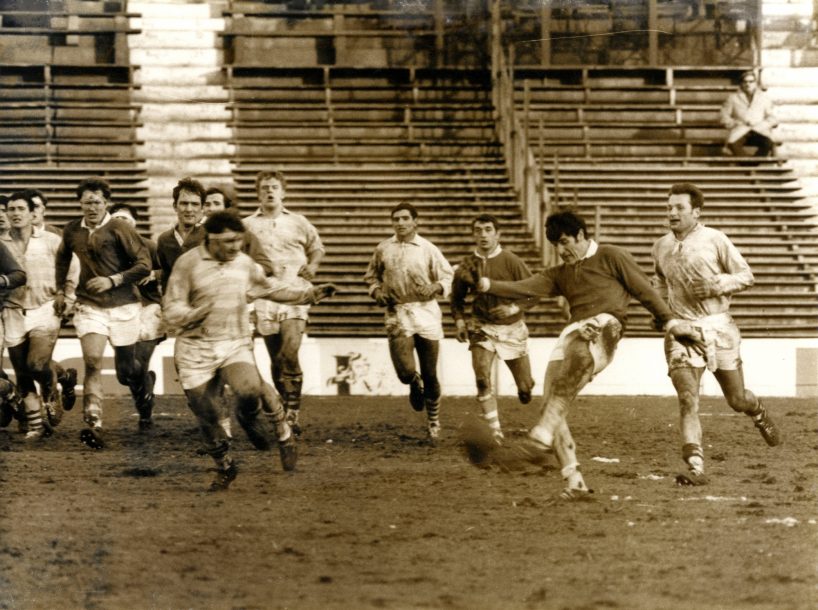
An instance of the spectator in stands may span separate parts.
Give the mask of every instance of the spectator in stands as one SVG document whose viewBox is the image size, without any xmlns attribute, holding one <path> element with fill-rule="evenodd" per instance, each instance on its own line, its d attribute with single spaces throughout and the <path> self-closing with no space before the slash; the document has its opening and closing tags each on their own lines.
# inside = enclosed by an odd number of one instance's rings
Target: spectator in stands
<svg viewBox="0 0 818 610">
<path fill-rule="evenodd" d="M 401 202 L 391 209 L 390 215 L 395 235 L 379 243 L 372 256 L 364 279 L 369 287 L 369 293 L 379 306 L 386 308 L 385 324 L 393 366 L 400 381 L 410 386 L 409 401 L 415 411 L 426 410 L 429 441 L 434 443 L 439 439 L 441 428 L 439 416 L 441 389 L 437 374 L 439 343 L 443 338 L 442 315 L 436 297 L 448 297 L 451 291 L 453 270 L 439 249 L 433 244 L 417 234 L 418 214 L 414 206 L 407 202 Z M 420 374 L 415 367 L 415 350 L 420 364 Z"/>
<path fill-rule="evenodd" d="M 703 347 L 692 324 L 676 319 L 629 253 L 620 247 L 598 243 L 588 237 L 585 221 L 571 211 L 550 214 L 546 221 L 546 237 L 555 247 L 563 263 L 523 280 L 503 281 L 484 277 L 477 266 L 461 265 L 457 273 L 458 279 L 476 286 L 477 291 L 509 299 L 565 296 L 571 311 L 571 320 L 563 330 L 550 356 L 545 375 L 541 417 L 524 442 L 506 447 L 495 443 L 479 450 L 502 466 L 504 457 L 539 463 L 553 451 L 558 459 L 566 486 L 558 498 L 564 500 L 586 499 L 590 492 L 579 469 L 574 442 L 567 423 L 567 411 L 580 391 L 611 362 L 623 333 L 629 303 L 633 297 L 650 311 L 667 332 L 698 349 Z M 481 455 L 471 446 L 468 453 L 474 462 Z"/>
<path fill-rule="evenodd" d="M 46 223 L 44 217 L 48 203 L 48 201 L 44 193 L 37 189 L 29 189 L 21 192 L 23 195 L 34 202 L 33 221 L 32 226 L 38 229 L 43 228 L 47 231 L 54 233 L 60 236 L 62 235 L 61 229 L 49 223 Z"/>
<path fill-rule="evenodd" d="M 731 295 L 752 286 L 754 279 L 748 264 L 730 240 L 721 231 L 702 225 L 699 220 L 704 200 L 702 192 L 691 183 L 678 183 L 671 186 L 668 202 L 668 216 L 670 232 L 655 242 L 652 252 L 655 264 L 655 283 L 676 317 L 693 323 L 702 333 L 707 349 L 704 356 L 694 353 L 670 336 L 665 337 L 665 350 L 670 376 L 678 395 L 681 419 L 682 456 L 689 470 L 676 478 L 679 485 L 702 485 L 706 483 L 701 425 L 698 417 L 700 380 L 705 367 L 714 374 L 730 407 L 737 412 L 748 415 L 768 445 L 775 446 L 781 442 L 778 430 L 759 399 L 745 387 L 739 349 L 740 333 L 729 312 Z"/>
<path fill-rule="evenodd" d="M 157 254 L 157 246 L 152 240 L 140 235 L 141 241 L 150 254 L 152 266 L 151 273 L 137 283 L 142 305 L 140 316 L 140 328 L 138 341 L 135 347 L 136 357 L 142 369 L 147 372 L 148 385 L 144 399 L 139 406 L 139 429 L 144 431 L 153 427 L 152 415 L 154 404 L 154 388 L 157 374 L 149 368 L 151 359 L 156 346 L 166 338 L 162 323 L 161 298 L 159 284 L 156 278 L 156 272 L 160 269 Z M 139 216 L 136 208 L 126 203 L 119 203 L 110 207 L 109 212 L 113 219 L 122 219 L 135 229 Z"/>
<path fill-rule="evenodd" d="M 536 304 L 536 299 L 513 301 L 478 293 L 473 300 L 471 308 L 471 319 L 467 325 L 466 306 L 466 296 L 475 289 L 455 277 L 451 295 L 451 308 L 456 324 L 456 339 L 462 343 L 469 342 L 477 388 L 477 399 L 487 423 L 498 440 L 503 438 L 496 397 L 492 389 L 492 372 L 496 357 L 503 359 L 511 372 L 517 386 L 519 399 L 524 404 L 531 402 L 531 391 L 534 385 L 528 353 L 528 330 L 524 318 L 524 310 Z M 473 219 L 472 226 L 476 249 L 464 259 L 463 264 L 480 265 L 485 276 L 494 279 L 514 281 L 527 278 L 531 273 L 525 263 L 512 252 L 500 246 L 499 221 L 493 215 L 483 214 Z"/>
<path fill-rule="evenodd" d="M 740 88 L 728 97 L 721 109 L 721 122 L 729 130 L 726 141 L 726 147 L 734 156 L 745 156 L 745 146 L 756 146 L 756 157 L 775 156 L 775 143 L 773 139 L 772 130 L 777 124 L 774 117 L 774 108 L 772 100 L 758 88 L 757 77 L 753 71 L 748 71 L 742 74 Z"/>
<path fill-rule="evenodd" d="M 159 282 L 164 292 L 172 268 L 176 260 L 185 250 L 185 241 L 195 232 L 201 233 L 203 238 L 204 231 L 199 225 L 203 215 L 203 208 L 205 197 L 205 190 L 201 183 L 189 177 L 179 181 L 172 191 L 173 203 L 173 208 L 177 216 L 177 224 L 157 237 L 157 256 L 159 264 Z"/>
<path fill-rule="evenodd" d="M 233 205 L 234 196 L 227 187 L 217 186 L 212 186 L 206 189 L 204 207 L 204 216 L 206 218 L 216 212 L 223 211 L 227 209 L 235 209 Z"/>
<path fill-rule="evenodd" d="M 282 172 L 259 172 L 256 178 L 256 189 L 260 205 L 256 212 L 243 221 L 258 240 L 268 258 L 274 262 L 276 278 L 291 283 L 308 283 L 314 279 L 324 254 L 324 249 L 316 228 L 302 215 L 294 213 L 284 207 L 286 180 Z M 299 360 L 299 351 L 308 318 L 309 304 L 294 305 L 279 303 L 269 299 L 260 299 L 255 302 L 256 329 L 262 336 L 271 359 L 273 380 L 283 400 L 289 423 L 296 435 L 300 433 L 300 412 L 303 375 Z"/>
<path fill-rule="evenodd" d="M 88 427 L 81 432 L 80 439 L 93 449 L 103 449 L 102 418 L 103 403 L 102 362 L 106 343 L 113 345 L 117 380 L 130 388 L 138 412 L 150 396 L 150 378 L 137 359 L 135 346 L 139 339 L 141 303 L 136 284 L 151 273 L 150 254 L 135 230 L 122 219 L 112 219 L 107 210 L 110 203 L 110 186 L 103 179 L 91 178 L 81 182 L 75 191 L 84 216 L 66 224 L 56 259 L 56 294 L 54 307 L 58 315 L 64 315 L 66 282 L 74 253 L 80 259 L 80 273 L 74 317 L 74 323 L 81 345 L 85 367 L 83 399 L 84 417 Z"/>
</svg>

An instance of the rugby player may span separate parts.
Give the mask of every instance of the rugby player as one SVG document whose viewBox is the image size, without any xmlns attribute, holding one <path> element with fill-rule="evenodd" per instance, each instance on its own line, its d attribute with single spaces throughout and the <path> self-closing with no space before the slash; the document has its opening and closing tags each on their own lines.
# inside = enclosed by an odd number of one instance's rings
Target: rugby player
<svg viewBox="0 0 818 610">
<path fill-rule="evenodd" d="M 76 292 L 77 297 L 73 321 L 81 345 L 85 367 L 83 399 L 84 417 L 87 427 L 81 431 L 80 438 L 89 447 L 101 450 L 104 446 L 102 419 L 103 404 L 102 361 L 106 342 L 113 345 L 117 378 L 120 383 L 129 387 L 137 410 L 141 413 L 152 395 L 150 377 L 136 356 L 136 344 L 139 338 L 141 305 L 137 283 L 151 273 L 150 253 L 135 230 L 123 219 L 113 219 L 107 211 L 111 196 L 109 184 L 100 178 L 90 178 L 81 182 L 75 191 L 84 216 L 65 225 L 60 247 L 56 257 L 56 293 L 54 307 L 58 316 L 65 314 L 67 281 L 73 254 L 80 259 L 80 276 Z"/>
<path fill-rule="evenodd" d="M 258 210 L 243 221 L 258 240 L 268 257 L 275 263 L 275 277 L 291 283 L 307 283 L 313 280 L 324 254 L 324 249 L 316 229 L 304 216 L 292 212 L 284 207 L 286 180 L 282 172 L 259 172 L 255 182 L 260 205 Z M 303 374 L 299 360 L 299 352 L 308 317 L 309 305 L 290 305 L 267 299 L 260 299 L 254 303 L 256 329 L 263 338 L 270 357 L 273 381 L 284 402 L 288 422 L 296 435 L 301 433 L 300 411 Z"/>
<path fill-rule="evenodd" d="M 61 239 L 57 234 L 33 225 L 36 207 L 32 191 L 21 191 L 11 195 L 6 208 L 11 228 L 10 234 L 0 238 L 27 274 L 27 283 L 6 295 L 2 312 L 5 341 L 16 376 L 16 383 L 24 402 L 27 424 L 26 440 L 38 439 L 60 422 L 63 412 L 63 401 L 57 387 L 58 380 L 72 390 L 76 380 L 76 370 L 64 370 L 51 359 L 62 321 L 53 308 L 56 291 L 54 271 Z M 66 307 L 70 310 L 79 273 L 78 261 L 73 259 L 66 285 Z M 41 396 L 37 391 L 36 382 L 40 387 Z"/>
<path fill-rule="evenodd" d="M 456 326 L 456 339 L 462 343 L 469 342 L 477 389 L 477 399 L 480 404 L 486 422 L 497 439 L 503 439 L 496 397 L 491 384 L 492 370 L 496 356 L 505 361 L 517 385 L 519 399 L 524 404 L 530 403 L 534 384 L 528 352 L 528 329 L 524 320 L 524 310 L 534 304 L 536 300 L 511 301 L 483 293 L 478 293 L 472 303 L 471 330 L 466 319 L 466 296 L 475 289 L 455 275 L 451 296 L 451 308 Z M 476 246 L 473 254 L 468 255 L 461 264 L 468 266 L 478 266 L 482 276 L 498 280 L 514 281 L 530 277 L 531 273 L 525 263 L 511 251 L 501 247 L 499 221 L 493 215 L 483 214 L 476 217 L 471 224 Z"/>
<path fill-rule="evenodd" d="M 238 470 L 229 452 L 229 440 L 219 421 L 222 413 L 214 397 L 218 394 L 216 386 L 225 383 L 231 387 L 233 400 L 238 420 L 255 447 L 264 450 L 272 446 L 265 424 L 266 418 L 259 417 L 262 385 L 253 354 L 252 332 L 247 323 L 248 295 L 274 298 L 278 302 L 314 303 L 334 293 L 333 285 L 314 286 L 303 282 L 295 286 L 274 278 L 267 278 L 257 264 L 241 252 L 244 242 L 245 226 L 237 216 L 229 212 L 220 212 L 212 215 L 205 223 L 206 238 L 204 244 L 183 254 L 174 266 L 163 301 L 164 319 L 169 328 L 178 331 L 175 347 L 175 360 L 180 382 L 187 396 L 189 405 L 198 419 L 207 449 L 217 466 L 217 474 L 210 487 L 212 491 L 225 490 L 236 477 Z M 292 434 L 286 442 L 278 442 L 284 470 L 293 470 L 296 458 L 294 438 Z"/>
<path fill-rule="evenodd" d="M 748 415 L 768 446 L 777 446 L 782 442 L 779 430 L 758 398 L 745 387 L 740 352 L 740 332 L 729 312 L 731 295 L 754 285 L 754 278 L 747 262 L 725 234 L 699 222 L 705 198 L 699 188 L 689 183 L 676 183 L 670 189 L 667 209 L 670 232 L 655 242 L 652 252 L 655 265 L 655 284 L 668 303 L 675 316 L 690 322 L 702 332 L 707 349 L 704 356 L 691 351 L 668 334 L 665 339 L 665 352 L 670 377 L 677 392 L 680 410 L 682 445 L 682 457 L 689 469 L 676 477 L 678 485 L 702 485 L 707 483 L 702 442 L 702 430 L 698 414 L 700 381 L 705 368 L 712 371 L 728 404 L 734 411 Z"/>
<path fill-rule="evenodd" d="M 549 215 L 546 221 L 546 237 L 555 246 L 563 264 L 552 267 L 527 279 L 512 282 L 491 279 L 481 275 L 476 267 L 461 266 L 457 273 L 464 281 L 474 283 L 480 292 L 511 299 L 562 296 L 567 299 L 571 312 L 569 324 L 564 328 L 550 357 L 545 376 L 541 419 L 530 431 L 527 441 L 515 447 L 525 459 L 538 464 L 546 453 L 555 452 L 567 485 L 557 499 L 574 500 L 587 497 L 590 492 L 579 469 L 574 442 L 567 424 L 566 413 L 573 400 L 585 385 L 611 362 L 625 325 L 628 302 L 633 297 L 651 312 L 667 332 L 696 349 L 703 349 L 698 333 L 689 323 L 676 319 L 628 252 L 616 246 L 600 244 L 589 238 L 585 222 L 573 212 L 565 211 Z M 498 451 L 493 455 L 498 461 L 509 453 Z M 480 454 L 469 452 L 473 459 Z"/>
<path fill-rule="evenodd" d="M 150 369 L 150 361 L 157 345 L 166 338 L 162 323 L 161 296 L 157 273 L 160 269 L 155 242 L 140 235 L 142 242 L 150 254 L 152 267 L 151 273 L 137 283 L 142 305 L 140 316 L 140 329 L 138 341 L 135 347 L 136 357 L 142 369 L 147 372 L 148 385 L 144 399 L 139 406 L 139 429 L 144 431 L 153 427 L 152 413 L 154 409 L 156 373 Z M 122 219 L 135 229 L 139 214 L 135 207 L 125 203 L 111 205 L 109 212 L 114 219 Z"/>
<path fill-rule="evenodd" d="M 443 338 L 442 315 L 436 296 L 447 298 L 451 292 L 453 273 L 451 266 L 437 247 L 417 233 L 418 215 L 416 208 L 408 202 L 401 202 L 392 208 L 390 214 L 394 235 L 378 244 L 371 258 L 364 278 L 369 287 L 369 293 L 379 306 L 386 308 L 385 325 L 393 366 L 400 381 L 410 386 L 409 400 L 413 409 L 419 412 L 425 409 L 427 414 L 427 429 L 429 440 L 434 444 L 440 437 L 441 427 L 439 415 L 441 390 L 437 374 L 439 343 Z M 416 370 L 414 351 L 420 363 L 420 373 Z"/>
</svg>

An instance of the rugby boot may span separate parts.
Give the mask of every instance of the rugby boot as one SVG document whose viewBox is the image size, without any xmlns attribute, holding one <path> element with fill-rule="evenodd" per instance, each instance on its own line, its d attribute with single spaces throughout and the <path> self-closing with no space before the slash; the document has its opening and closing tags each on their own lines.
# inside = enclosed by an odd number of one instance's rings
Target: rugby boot
<svg viewBox="0 0 818 610">
<path fill-rule="evenodd" d="M 102 433 L 102 427 L 89 427 L 82 430 L 80 434 L 80 440 L 90 448 L 97 450 L 103 449 L 105 445 Z"/>
<path fill-rule="evenodd" d="M 428 421 L 428 438 L 431 445 L 435 446 L 440 439 L 441 433 L 441 426 L 440 422 L 436 420 Z"/>
<path fill-rule="evenodd" d="M 296 468 L 298 456 L 295 435 L 291 434 L 285 441 L 279 441 L 278 446 L 282 468 L 286 471 L 292 471 Z"/>
<path fill-rule="evenodd" d="M 766 443 L 771 447 L 780 445 L 782 441 L 778 428 L 768 414 L 765 407 L 759 403 L 759 410 L 751 416 L 754 425 L 759 431 Z"/>
<path fill-rule="evenodd" d="M 518 397 L 520 404 L 529 404 L 532 399 L 532 395 L 531 391 L 518 390 Z"/>
<path fill-rule="evenodd" d="M 236 463 L 232 461 L 225 469 L 215 469 L 216 474 L 208 489 L 209 492 L 215 492 L 227 490 L 232 482 L 237 478 L 238 470 Z"/>
<path fill-rule="evenodd" d="M 576 488 L 565 488 L 562 492 L 546 500 L 545 505 L 551 505 L 569 502 L 588 502 L 594 500 L 593 494 L 594 494 L 593 490 L 585 488 L 580 489 Z"/>
<path fill-rule="evenodd" d="M 676 485 L 681 487 L 690 486 L 700 486 L 707 485 L 709 481 L 704 472 L 696 470 L 690 470 L 687 472 L 676 475 L 675 480 Z"/>
<path fill-rule="evenodd" d="M 65 376 L 58 380 L 61 387 L 62 401 L 62 406 L 64 411 L 72 411 L 76 401 L 75 387 L 77 383 L 77 370 L 73 368 L 69 368 L 65 370 Z"/>
<path fill-rule="evenodd" d="M 153 426 L 152 414 L 155 399 L 154 390 L 156 378 L 156 372 L 149 370 L 146 376 L 146 384 L 138 402 L 139 424 L 139 431 L 145 431 L 150 430 Z"/>
</svg>

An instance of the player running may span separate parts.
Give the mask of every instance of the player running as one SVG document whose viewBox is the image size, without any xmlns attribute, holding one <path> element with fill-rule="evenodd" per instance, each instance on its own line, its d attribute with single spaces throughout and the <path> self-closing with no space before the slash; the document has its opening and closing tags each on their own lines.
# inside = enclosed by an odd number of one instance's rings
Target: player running
<svg viewBox="0 0 818 610">
<path fill-rule="evenodd" d="M 452 287 L 451 306 L 456 325 L 456 338 L 460 343 L 469 342 L 477 388 L 477 398 L 486 421 L 498 441 L 503 438 L 496 397 L 491 386 L 492 369 L 496 357 L 503 359 L 511 372 L 517 386 L 520 402 L 526 404 L 530 402 L 532 389 L 534 385 L 528 353 L 528 329 L 524 320 L 524 310 L 536 303 L 536 298 L 525 301 L 513 301 L 482 293 L 476 295 L 472 304 L 472 327 L 470 331 L 466 318 L 466 297 L 475 288 L 455 275 Z M 476 246 L 474 253 L 467 256 L 461 264 L 478 268 L 481 275 L 493 280 L 515 281 L 530 277 L 531 273 L 523 261 L 512 252 L 501 247 L 499 222 L 493 215 L 483 214 L 473 220 L 472 225 Z"/>
<path fill-rule="evenodd" d="M 315 303 L 335 292 L 333 285 L 314 286 L 308 283 L 295 286 L 273 278 L 266 278 L 257 264 L 242 252 L 245 228 L 241 220 L 229 211 L 212 215 L 205 223 L 206 239 L 204 244 L 182 255 L 174 266 L 163 301 L 164 319 L 169 328 L 178 331 L 174 355 L 180 382 L 187 396 L 189 406 L 197 417 L 207 448 L 217 467 L 217 474 L 210 487 L 211 491 L 226 490 L 239 472 L 229 452 L 229 440 L 220 422 L 220 408 L 214 397 L 218 395 L 217 385 L 227 383 L 233 392 L 223 396 L 232 397 L 238 420 L 257 449 L 269 449 L 271 443 L 259 405 L 262 385 L 253 354 L 252 334 L 247 322 L 248 296 L 275 298 L 278 302 Z M 278 442 L 284 470 L 295 468 L 295 445 L 291 436 L 288 442 Z"/>
<path fill-rule="evenodd" d="M 275 263 L 275 277 L 291 283 L 308 283 L 314 279 L 324 254 L 324 249 L 316 228 L 302 215 L 294 213 L 284 207 L 286 180 L 282 172 L 260 172 L 256 177 L 256 189 L 259 200 L 259 209 L 243 221 L 258 240 L 267 256 Z M 294 305 L 279 303 L 269 299 L 260 299 L 255 302 L 256 329 L 263 338 L 270 357 L 273 381 L 284 402 L 288 422 L 297 436 L 301 431 L 300 412 L 303 375 L 299 360 L 299 352 L 308 319 L 309 305 Z"/>
<path fill-rule="evenodd" d="M 34 224 L 35 201 L 29 191 L 13 193 L 6 207 L 11 228 L 9 234 L 0 238 L 27 274 L 26 285 L 18 287 L 6 296 L 2 314 L 6 345 L 15 372 L 18 389 L 23 398 L 27 423 L 26 440 L 39 439 L 60 422 L 63 412 L 63 399 L 57 387 L 58 381 L 72 389 L 76 379 L 76 371 L 58 368 L 52 358 L 62 319 L 55 313 L 54 302 L 56 292 L 54 270 L 61 239 L 58 235 Z M 74 259 L 66 284 L 66 306 L 69 310 L 74 300 L 74 291 L 79 275 L 78 262 Z M 41 395 L 38 394 L 35 382 L 40 386 Z"/>
<path fill-rule="evenodd" d="M 655 242 L 652 252 L 655 264 L 655 283 L 676 316 L 694 324 L 702 333 L 707 349 L 705 356 L 693 352 L 670 336 L 665 337 L 665 353 L 670 376 L 678 396 L 681 422 L 682 456 L 689 470 L 676 478 L 678 485 L 706 485 L 701 425 L 698 414 L 700 381 L 705 367 L 714 374 L 730 407 L 749 416 L 769 447 L 781 444 L 779 431 L 759 399 L 745 387 L 740 352 L 740 332 L 729 313 L 731 295 L 752 286 L 754 279 L 748 264 L 726 235 L 699 222 L 704 200 L 702 192 L 692 183 L 678 183 L 671 187 L 667 207 L 670 232 Z"/>
<path fill-rule="evenodd" d="M 441 428 L 439 416 L 441 389 L 437 374 L 439 343 L 443 338 L 442 313 L 436 299 L 438 295 L 448 297 L 451 291 L 453 270 L 437 246 L 417 234 L 417 210 L 409 202 L 401 202 L 391 209 L 390 215 L 395 235 L 379 243 L 372 256 L 364 278 L 369 287 L 369 293 L 379 306 L 386 308 L 385 323 L 392 362 L 400 382 L 410 385 L 409 401 L 415 411 L 426 410 L 429 440 L 434 443 L 439 439 Z M 416 370 L 414 351 L 420 361 L 420 374 Z"/>
<path fill-rule="evenodd" d="M 507 452 L 498 445 L 481 446 L 466 439 L 472 461 L 494 460 L 502 466 L 503 460 L 521 458 L 538 464 L 548 452 L 555 451 L 566 486 L 558 499 L 571 500 L 586 498 L 590 492 L 579 469 L 574 442 L 567 423 L 567 410 L 581 389 L 611 362 L 625 325 L 628 302 L 634 297 L 677 339 L 698 349 L 703 349 L 697 332 L 690 323 L 676 319 L 628 252 L 616 246 L 600 244 L 588 238 L 585 222 L 573 212 L 566 211 L 549 215 L 546 221 L 546 237 L 555 246 L 563 264 L 552 267 L 527 279 L 514 282 L 495 280 L 482 276 L 477 268 L 461 267 L 457 273 L 465 282 L 475 284 L 478 291 L 510 299 L 563 296 L 567 299 L 571 312 L 569 324 L 564 328 L 550 357 L 545 376 L 541 419 L 530 431 L 528 440 Z"/>
<path fill-rule="evenodd" d="M 80 434 L 81 441 L 93 449 L 102 449 L 104 445 L 102 422 L 103 401 L 102 360 L 106 343 L 113 345 L 117 378 L 120 383 L 129 387 L 137 410 L 141 413 L 152 395 L 150 377 L 137 358 L 135 346 L 139 339 L 141 303 L 136 284 L 151 273 L 150 254 L 135 230 L 123 219 L 113 219 L 107 211 L 110 201 L 110 187 L 103 179 L 93 178 L 82 181 L 75 191 L 83 213 L 82 218 L 70 222 L 65 226 L 61 244 L 56 257 L 56 284 L 55 309 L 58 315 L 64 315 L 68 273 L 74 253 L 80 260 L 80 273 L 74 317 L 74 323 L 81 345 L 85 367 L 83 404 L 86 427 Z"/>
</svg>

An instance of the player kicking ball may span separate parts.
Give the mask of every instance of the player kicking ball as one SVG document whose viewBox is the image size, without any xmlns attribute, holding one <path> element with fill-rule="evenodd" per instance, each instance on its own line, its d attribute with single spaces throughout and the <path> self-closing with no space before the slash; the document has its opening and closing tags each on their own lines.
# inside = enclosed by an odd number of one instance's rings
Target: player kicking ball
<svg viewBox="0 0 818 610">
<path fill-rule="evenodd" d="M 569 324 L 564 328 L 550 357 L 545 376 L 541 418 L 529 432 L 528 438 L 519 443 L 487 443 L 480 434 L 464 438 L 469 458 L 478 465 L 495 464 L 504 469 L 520 462 L 539 463 L 552 452 L 556 455 L 566 486 L 556 499 L 565 500 L 585 499 L 591 494 L 579 469 L 574 442 L 566 420 L 567 410 L 579 392 L 611 362 L 625 326 L 627 307 L 631 298 L 636 298 L 675 339 L 698 350 L 705 349 L 698 332 L 689 322 L 676 319 L 628 252 L 616 246 L 600 244 L 588 238 L 585 222 L 573 212 L 566 211 L 550 215 L 546 221 L 546 237 L 555 247 L 563 263 L 520 281 L 500 281 L 481 276 L 477 268 L 464 266 L 457 270 L 461 280 L 474 285 L 479 292 L 510 299 L 563 296 L 568 302 L 571 312 Z"/>
<path fill-rule="evenodd" d="M 305 282 L 296 287 L 274 278 L 266 278 L 260 266 L 241 251 L 245 240 L 245 226 L 237 216 L 228 212 L 212 214 L 204 224 L 206 234 L 205 243 L 180 256 L 173 267 L 163 302 L 164 319 L 168 328 L 177 331 L 174 357 L 179 379 L 191 409 L 197 417 L 208 452 L 216 464 L 217 474 L 210 486 L 210 491 L 226 490 L 236 477 L 238 469 L 229 452 L 230 444 L 226 431 L 220 424 L 221 410 L 217 398 L 223 396 L 232 400 L 238 420 L 256 449 L 267 450 L 273 445 L 267 417 L 261 417 L 262 382 L 254 359 L 252 335 L 248 323 L 248 293 L 253 298 L 269 298 L 288 303 L 315 303 L 336 293 L 333 284 L 315 286 Z M 294 470 L 296 458 L 295 445 L 291 435 L 287 442 L 279 441 L 282 466 L 285 470 Z M 229 395 L 219 391 L 219 386 L 227 383 L 233 390 Z"/>
</svg>

